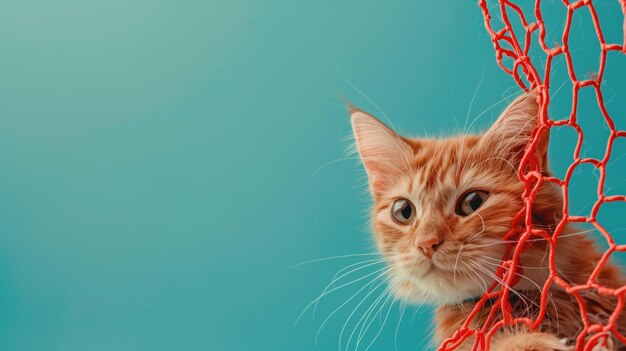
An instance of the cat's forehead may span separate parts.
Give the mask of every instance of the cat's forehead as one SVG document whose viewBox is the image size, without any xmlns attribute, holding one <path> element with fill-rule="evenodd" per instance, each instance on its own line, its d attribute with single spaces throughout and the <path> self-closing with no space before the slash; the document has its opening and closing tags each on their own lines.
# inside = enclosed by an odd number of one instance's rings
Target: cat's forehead
<svg viewBox="0 0 626 351">
<path fill-rule="evenodd" d="M 396 185 L 405 189 L 401 190 L 428 203 L 447 202 L 448 197 L 455 196 L 458 186 L 464 182 L 465 175 L 473 174 L 471 167 L 475 164 L 476 157 L 480 157 L 475 147 L 478 140 L 477 136 L 470 135 L 441 139 L 415 139 L 410 141 L 413 151 L 411 172 Z"/>
<path fill-rule="evenodd" d="M 485 167 L 474 167 L 480 164 L 486 153 L 478 146 L 479 136 L 468 135 L 441 139 L 405 139 L 412 149 L 412 153 L 404 159 L 411 165 L 402 172 L 398 172 L 393 181 L 386 190 L 387 198 L 393 198 L 399 196 L 406 197 L 426 204 L 447 203 L 450 197 L 454 197 L 462 188 L 486 181 L 490 176 L 483 173 Z"/>
<path fill-rule="evenodd" d="M 434 157 L 455 154 L 462 152 L 466 152 L 474 147 L 479 140 L 479 136 L 475 135 L 460 135 L 444 138 L 415 138 L 407 139 L 413 150 L 416 156 L 425 156 L 430 155 Z"/>
<path fill-rule="evenodd" d="M 436 181 L 446 175 L 456 175 L 460 171 L 459 167 L 476 158 L 480 157 L 479 153 L 475 148 L 479 138 L 475 136 L 460 136 L 443 139 L 426 139 L 416 140 L 413 147 L 414 153 L 412 161 L 412 165 L 417 175 L 421 175 L 420 182 L 424 187 L 432 186 Z"/>
</svg>

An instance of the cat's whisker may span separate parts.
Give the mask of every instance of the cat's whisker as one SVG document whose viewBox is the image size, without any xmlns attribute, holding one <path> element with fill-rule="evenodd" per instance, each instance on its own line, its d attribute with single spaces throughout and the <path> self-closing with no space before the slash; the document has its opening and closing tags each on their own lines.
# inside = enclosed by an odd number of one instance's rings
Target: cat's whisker
<svg viewBox="0 0 626 351">
<path fill-rule="evenodd" d="M 299 263 L 291 266 L 286 269 L 288 270 L 302 266 L 307 264 L 324 261 L 330 260 L 347 258 L 351 257 L 370 256 L 379 256 L 382 254 L 378 253 L 359 253 L 355 254 L 350 254 L 334 256 L 314 259 Z"/>
<path fill-rule="evenodd" d="M 394 300 L 390 300 L 392 301 L 389 306 L 387 313 L 378 331 L 374 337 L 372 339 L 364 351 L 368 351 L 374 344 L 376 340 L 377 340 L 381 333 L 384 329 L 386 325 L 392 308 L 394 304 Z M 383 311 L 382 307 L 381 309 L 381 313 Z M 357 344 L 357 348 L 358 348 L 358 342 Z M 357 351 L 357 349 L 355 349 L 355 351 Z M 391 298 L 392 296 L 388 297 Z"/>
<path fill-rule="evenodd" d="M 363 337 L 369 328 L 376 316 L 379 315 L 383 308 L 393 296 L 394 295 L 389 293 L 393 290 L 393 285 L 391 285 L 386 288 L 365 312 L 362 317 L 358 320 L 349 337 L 346 347 L 347 350 L 353 338 L 357 328 L 361 325 L 361 327 L 357 338 L 355 350 L 357 349 Z M 343 334 L 347 325 L 354 314 L 369 296 L 372 293 L 377 289 L 375 287 L 370 293 L 365 296 L 354 309 L 352 313 L 348 317 L 342 328 L 339 340 L 340 348 L 341 350 L 341 341 L 343 338 Z M 371 315 L 385 295 L 388 295 L 387 299 L 376 313 L 372 316 L 372 320 L 368 323 L 368 321 Z M 401 263 L 397 262 L 390 265 L 388 271 Z M 398 254 L 399 258 L 405 257 L 412 254 Z M 391 280 L 391 275 L 384 280 L 387 281 Z M 391 306 L 390 307 L 387 317 L 390 312 Z"/>
<path fill-rule="evenodd" d="M 361 323 L 361 327 L 355 344 L 355 351 L 357 351 L 362 339 L 369 329 L 371 325 L 386 305 L 389 300 L 393 296 L 389 292 L 391 291 L 391 287 L 390 287 L 384 291 L 370 308 L 365 312 L 363 317 L 357 323 L 346 345 L 346 351 L 349 347 L 350 341 L 357 328 Z M 372 316 L 372 313 L 383 299 L 385 299 L 376 312 Z"/>
<path fill-rule="evenodd" d="M 529 277 L 521 273 L 515 271 L 515 275 L 527 280 L 535 286 L 540 294 L 542 294 L 544 289 L 543 287 L 539 285 L 539 284 Z M 549 293 L 548 298 L 548 299 L 553 306 L 556 314 L 557 328 L 558 330 L 559 328 L 558 315 L 558 309 L 554 299 Z M 551 316 L 549 314 L 545 314 L 548 318 L 548 320 Z M 521 267 L 523 266 L 519 266 L 517 267 Z M 531 267 L 527 267 L 525 268 L 529 268 Z M 545 267 L 543 268 L 547 268 L 549 267 Z"/>
<path fill-rule="evenodd" d="M 433 338 L 422 338 L 422 340 L 413 348 L 411 349 L 417 350 L 432 349 L 436 349 Z M 415 312 L 414 312 L 411 320 L 408 324 L 412 325 L 415 318 L 418 314 L 420 312 L 420 317 L 423 315 L 424 311 L 421 307 L 424 305 L 419 305 Z M 432 334 L 435 324 L 433 323 L 428 326 L 427 330 L 427 334 Z M 426 342 L 426 347 L 422 348 L 422 347 Z"/>
<path fill-rule="evenodd" d="M 479 276 L 472 267 L 465 263 L 462 264 L 468 269 L 461 272 L 476 283 L 476 288 L 482 288 L 486 293 L 487 289 L 486 282 L 483 282 L 486 284 L 482 285 L 481 285 L 479 281 L 477 279 Z"/>
<path fill-rule="evenodd" d="M 523 274 L 518 272 L 515 272 L 515 274 L 525 279 L 535 285 L 538 290 L 540 294 L 543 293 L 544 288 L 530 278 Z M 556 304 L 554 300 L 550 294 L 548 294 L 548 299 L 552 304 L 554 308 L 555 314 L 556 312 L 557 329 L 559 328 L 558 315 L 558 309 Z M 546 313 L 546 315 L 549 319 L 550 315 Z"/>
<path fill-rule="evenodd" d="M 315 343 L 316 345 L 320 334 L 326 324 L 330 319 L 334 315 L 342 308 L 358 295 L 362 291 L 379 279 L 387 274 L 387 270 L 372 279 L 358 290 L 350 297 L 338 307 L 331 312 L 322 323 L 316 334 L 315 339 Z M 390 278 L 388 277 L 381 281 L 367 294 L 365 298 L 372 294 L 376 289 L 384 284 Z"/>
<path fill-rule="evenodd" d="M 482 229 L 477 233 L 470 237 L 467 241 L 467 243 L 471 242 L 472 240 L 483 233 L 484 233 L 485 229 L 485 222 L 482 216 L 478 213 L 477 214 L 481 220 L 482 225 Z"/>
<path fill-rule="evenodd" d="M 309 303 L 296 319 L 295 326 L 305 313 L 314 305 L 325 296 L 344 287 L 348 286 L 363 280 L 376 274 L 382 272 L 384 272 L 377 276 L 378 277 L 385 275 L 387 272 L 388 267 L 384 267 L 359 278 L 343 284 L 323 293 L 315 299 Z"/>
<path fill-rule="evenodd" d="M 481 261 L 494 267 L 495 268 L 499 267 L 502 262 L 502 259 L 498 260 L 487 256 L 485 256 L 481 258 L 477 257 L 474 259 Z M 526 269 L 530 269 L 541 270 L 549 269 L 549 266 L 539 266 L 535 267 L 529 266 L 519 265 L 519 264 L 515 266 Z"/>
<path fill-rule="evenodd" d="M 473 266 L 487 276 L 496 281 L 501 285 L 514 294 L 519 297 L 521 301 L 525 304 L 527 310 L 531 309 L 530 308 L 529 302 L 533 303 L 527 297 L 516 290 L 508 286 L 508 284 L 494 274 L 484 269 L 479 265 L 473 265 Z"/>
<path fill-rule="evenodd" d="M 410 322 L 409 320 L 409 325 L 413 325 L 413 323 L 418 314 L 421 310 L 421 307 L 424 305 L 418 305 L 417 309 L 414 312 L 412 316 Z"/>
<path fill-rule="evenodd" d="M 361 261 L 354 263 L 351 264 L 341 269 L 336 272 L 332 279 L 331 284 L 336 281 L 342 278 L 346 274 L 342 274 L 353 267 L 363 264 L 370 263 L 382 263 L 386 261 L 388 259 L 384 258 L 380 258 L 378 259 L 374 259 Z"/>
<path fill-rule="evenodd" d="M 472 249 L 479 248 L 483 248 L 497 245 L 510 244 L 515 244 L 519 242 L 519 240 L 501 240 L 495 239 L 495 242 L 479 245 L 472 245 L 471 247 Z M 580 235 L 586 234 L 597 231 L 597 229 L 588 229 L 590 230 L 581 231 L 560 235 L 559 234 L 558 240 L 575 236 Z M 546 239 L 542 237 L 536 237 L 525 241 L 530 242 L 546 241 Z M 621 228 L 617 229 L 611 231 L 616 232 L 626 230 L 626 228 Z"/>
<path fill-rule="evenodd" d="M 462 245 L 461 245 L 458 252 L 455 260 L 455 264 L 453 268 L 453 278 L 455 286 L 457 282 L 456 276 L 456 273 L 459 261 L 459 258 L 461 253 L 464 246 Z"/>
<path fill-rule="evenodd" d="M 494 279 L 508 290 L 510 291 L 520 298 L 526 304 L 527 308 L 531 307 L 527 304 L 529 303 L 534 305 L 537 307 L 541 307 L 538 305 L 533 301 L 528 298 L 520 292 L 515 289 L 514 289 L 508 285 L 505 281 L 498 277 L 487 269 L 479 264 L 475 264 L 474 266 L 482 272 L 493 279 Z"/>
<path fill-rule="evenodd" d="M 324 289 L 321 294 L 307 305 L 297 318 L 294 324 L 295 327 L 304 314 L 313 306 L 313 310 L 312 314 L 314 319 L 318 305 L 322 298 L 332 293 L 333 292 L 367 278 L 375 274 L 385 270 L 390 271 L 397 264 L 393 264 L 384 267 L 359 278 L 353 280 L 330 289 L 334 284 L 343 278 L 355 272 L 377 264 L 386 262 L 388 260 L 384 257 L 376 259 L 366 260 L 351 264 L 343 268 L 336 273 L 331 281 Z M 326 259 L 342 258 L 350 256 L 365 256 L 370 254 L 358 254 L 354 255 L 345 255 L 327 258 Z M 413 255 L 409 253 L 396 255 L 398 259 Z M 344 272 L 352 267 L 360 265 L 362 266 L 353 269 L 348 272 Z M 325 259 L 317 259 L 321 261 Z"/>
<path fill-rule="evenodd" d="M 386 259 L 378 259 L 371 262 L 367 263 L 360 266 L 338 276 L 337 275 L 338 273 L 346 269 L 345 268 L 337 272 L 330 283 L 325 287 L 320 296 L 321 297 L 325 296 L 327 292 L 333 285 L 344 277 L 369 267 L 383 262 Z M 316 300 L 313 309 L 312 314 L 314 320 L 318 304 L 321 300 L 321 298 Z M 359 263 L 352 264 L 347 267 L 355 266 L 364 262 Z M 367 262 L 369 261 L 364 261 Z"/>
<path fill-rule="evenodd" d="M 468 262 L 467 265 L 474 268 L 474 270 L 478 270 L 480 273 L 484 274 L 488 277 L 495 280 L 499 283 L 507 288 L 508 288 L 508 284 L 491 272 L 475 262 Z M 487 289 L 487 285 L 485 280 L 485 292 Z M 523 300 L 524 300 L 524 297 L 517 295 Z M 517 292 L 512 289 L 510 290 L 517 294 Z M 478 272 L 473 271 L 476 273 Z M 479 276 L 480 278 L 480 275 L 476 275 Z"/>
<path fill-rule="evenodd" d="M 364 319 L 367 320 L 380 301 L 386 296 L 390 289 L 390 287 L 387 287 L 379 294 L 363 313 L 359 320 L 355 324 L 349 336 L 345 347 L 347 351 L 349 347 L 356 332 L 358 327 L 363 323 Z M 341 350 L 341 343 L 343 339 L 343 334 L 353 315 L 359 308 L 361 304 L 366 300 L 367 295 L 348 317 L 344 323 L 341 330 L 339 337 L 339 350 Z M 362 327 L 358 337 L 359 341 L 362 334 L 363 328 Z M 356 347 L 358 348 L 358 343 Z"/>
<path fill-rule="evenodd" d="M 406 309 L 407 304 L 406 301 L 402 301 L 399 308 L 400 308 L 400 313 L 394 335 L 394 351 L 398 351 L 398 346 L 397 341 L 400 328 Z"/>
<path fill-rule="evenodd" d="M 339 337 L 339 350 L 341 350 L 341 342 L 343 339 L 343 334 L 348 323 L 351 319 L 354 314 L 372 293 L 373 293 L 382 285 L 388 281 L 390 277 L 384 279 L 366 294 L 357 305 L 349 315 L 346 320 L 342 327 Z M 364 289 L 367 285 L 360 289 L 345 302 L 336 309 L 329 315 L 320 328 L 316 337 L 317 341 L 317 336 L 323 327 L 330 317 L 346 304 L 354 298 L 358 293 Z M 390 288 L 388 287 L 383 290 L 380 296 L 383 296 L 385 292 Z"/>
</svg>

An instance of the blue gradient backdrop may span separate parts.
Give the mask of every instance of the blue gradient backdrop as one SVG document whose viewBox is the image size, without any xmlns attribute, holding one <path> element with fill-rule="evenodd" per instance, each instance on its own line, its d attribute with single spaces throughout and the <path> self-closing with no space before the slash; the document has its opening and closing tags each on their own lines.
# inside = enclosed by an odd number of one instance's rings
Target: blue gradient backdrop
<svg viewBox="0 0 626 351">
<path fill-rule="evenodd" d="M 355 308 L 369 288 L 334 312 L 369 280 L 364 279 L 322 298 L 314 317 L 309 311 L 294 327 L 298 314 L 318 295 L 338 269 L 367 258 L 362 256 L 290 266 L 315 258 L 374 251 L 367 223 L 369 201 L 359 161 L 347 157 L 349 121 L 338 95 L 381 117 L 383 110 L 401 132 L 416 135 L 454 133 L 480 115 L 471 129 L 477 131 L 491 123 L 505 103 L 484 110 L 516 91 L 514 82 L 496 66 L 492 47 L 475 1 L 345 1 L 310 2 L 257 0 L 211 1 L 84 0 L 38 1 L 1 1 L 0 7 L 0 350 L 336 350 L 344 323 L 343 346 L 364 311 L 384 287 L 374 291 L 360 308 Z M 425 348 L 431 308 L 407 307 L 402 319 L 400 303 L 382 309 L 357 347 L 363 351 L 381 330 L 370 350 L 412 350 Z M 598 51 L 588 15 L 575 18 L 572 44 L 583 71 L 597 68 Z M 610 57 L 607 74 L 609 109 L 624 129 L 624 59 L 617 54 Z M 582 121 L 590 129 L 585 153 L 601 152 L 606 132 L 592 103 L 581 109 Z M 577 171 L 577 212 L 588 211 L 597 180 L 590 168 Z M 621 41 L 621 17 L 613 5 L 597 5 L 613 33 L 608 40 Z M 552 149 L 557 170 L 567 166 L 572 149 L 564 144 Z M 548 16 L 559 27 L 564 17 L 558 1 L 546 1 Z M 566 84 L 553 108 L 565 118 L 571 86 Z M 616 205 L 602 214 L 618 230 L 625 209 Z M 616 166 L 611 185 L 624 193 L 623 166 Z M 566 82 L 565 67 L 561 63 L 554 86 Z M 572 140 L 572 131 L 564 131 L 553 137 Z M 365 269 L 345 278 L 347 282 L 365 275 Z M 622 155 L 626 147 L 622 141 L 615 152 Z"/>
</svg>

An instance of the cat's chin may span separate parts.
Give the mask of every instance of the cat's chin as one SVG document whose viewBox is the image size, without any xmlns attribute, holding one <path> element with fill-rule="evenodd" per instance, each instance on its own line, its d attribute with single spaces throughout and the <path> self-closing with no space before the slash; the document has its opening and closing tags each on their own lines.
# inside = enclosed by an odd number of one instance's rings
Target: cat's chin
<svg viewBox="0 0 626 351">
<path fill-rule="evenodd" d="M 484 291 L 484 287 L 478 288 L 476 281 L 457 270 L 455 275 L 455 267 L 450 267 L 440 260 L 434 259 L 427 259 L 420 255 L 411 255 L 394 262 L 399 264 L 392 265 L 392 274 L 395 278 L 394 289 L 398 298 L 418 304 L 434 304 L 438 305 L 455 304 L 480 296 Z M 486 280 L 484 284 L 490 284 Z M 481 282 L 486 278 L 482 277 Z"/>
<path fill-rule="evenodd" d="M 424 289 L 424 286 L 405 290 L 400 289 L 396 290 L 396 298 L 417 304 L 449 305 L 454 305 L 481 295 L 478 293 L 473 293 L 469 291 L 454 290 L 449 288 L 447 289 L 428 288 Z"/>
<path fill-rule="evenodd" d="M 406 277 L 396 282 L 396 294 L 398 298 L 420 304 L 430 304 L 441 305 L 456 304 L 479 296 L 483 293 L 477 290 L 473 282 L 467 281 L 465 277 L 456 277 L 448 276 L 448 273 L 434 267 L 424 274 L 420 276 Z"/>
</svg>

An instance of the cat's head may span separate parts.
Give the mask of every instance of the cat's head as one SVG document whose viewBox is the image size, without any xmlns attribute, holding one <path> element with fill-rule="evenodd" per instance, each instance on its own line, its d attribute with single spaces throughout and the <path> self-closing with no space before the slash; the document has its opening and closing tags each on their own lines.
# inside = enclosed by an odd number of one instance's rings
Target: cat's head
<svg viewBox="0 0 626 351">
<path fill-rule="evenodd" d="M 518 178 L 518 170 L 526 148 L 538 124 L 538 105 L 535 93 L 525 93 L 509 105 L 489 130 L 480 135 L 464 135 L 441 139 L 406 138 L 401 136 L 378 120 L 363 111 L 352 110 L 351 121 L 358 151 L 366 170 L 373 199 L 372 223 L 378 248 L 388 261 L 391 283 L 398 296 L 422 302 L 453 303 L 481 295 L 493 279 L 486 270 L 493 271 L 506 250 L 502 238 L 510 230 L 513 219 L 523 206 L 524 183 Z M 562 199 L 558 188 L 549 183 L 542 187 L 533 207 L 534 220 L 545 227 L 550 227 L 558 220 L 562 209 Z M 547 172 L 548 134 L 543 132 L 536 146 L 534 156 L 543 172 Z"/>
</svg>

